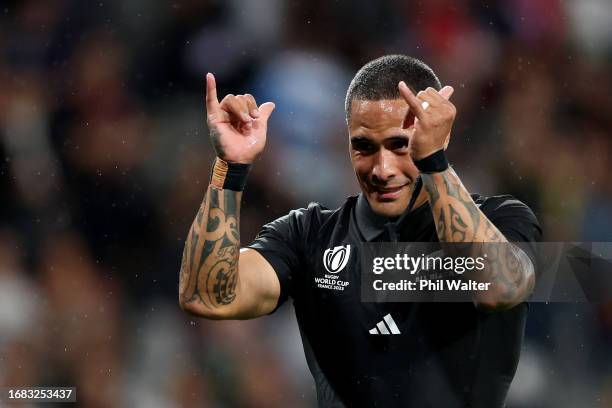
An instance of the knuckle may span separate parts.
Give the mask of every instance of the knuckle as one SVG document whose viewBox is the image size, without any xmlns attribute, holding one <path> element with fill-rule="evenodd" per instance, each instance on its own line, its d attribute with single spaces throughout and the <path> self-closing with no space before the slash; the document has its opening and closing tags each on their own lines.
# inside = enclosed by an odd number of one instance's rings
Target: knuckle
<svg viewBox="0 0 612 408">
<path fill-rule="evenodd" d="M 231 103 L 234 99 L 235 101 L 235 95 L 231 94 L 227 94 L 223 99 L 221 103 Z"/>
</svg>

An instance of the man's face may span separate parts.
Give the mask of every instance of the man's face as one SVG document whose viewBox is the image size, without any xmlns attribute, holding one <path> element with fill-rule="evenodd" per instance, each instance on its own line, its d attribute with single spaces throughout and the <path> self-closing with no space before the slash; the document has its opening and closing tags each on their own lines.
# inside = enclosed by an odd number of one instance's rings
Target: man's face
<svg viewBox="0 0 612 408">
<path fill-rule="evenodd" d="M 408 106 L 403 99 L 370 101 L 362 100 L 353 100 L 351 104 L 351 117 L 349 122 L 350 152 L 352 164 L 361 188 L 373 211 L 381 215 L 389 217 L 397 217 L 405 211 L 409 203 L 414 184 L 419 173 L 410 156 L 408 147 L 409 139 L 409 131 L 402 126 L 408 111 Z"/>
</svg>

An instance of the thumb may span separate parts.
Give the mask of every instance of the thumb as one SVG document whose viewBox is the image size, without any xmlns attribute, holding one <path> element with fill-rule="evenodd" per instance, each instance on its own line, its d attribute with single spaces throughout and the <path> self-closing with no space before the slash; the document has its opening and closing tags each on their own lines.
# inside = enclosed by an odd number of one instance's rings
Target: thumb
<svg viewBox="0 0 612 408">
<path fill-rule="evenodd" d="M 450 86 L 446 85 L 448 86 L 444 86 L 439 92 L 439 94 L 447 100 L 450 98 L 454 91 L 454 89 Z"/>
<path fill-rule="evenodd" d="M 258 109 L 261 115 L 259 119 L 265 124 L 266 124 L 273 111 L 275 108 L 275 104 L 272 102 L 268 102 L 261 104 Z"/>
</svg>

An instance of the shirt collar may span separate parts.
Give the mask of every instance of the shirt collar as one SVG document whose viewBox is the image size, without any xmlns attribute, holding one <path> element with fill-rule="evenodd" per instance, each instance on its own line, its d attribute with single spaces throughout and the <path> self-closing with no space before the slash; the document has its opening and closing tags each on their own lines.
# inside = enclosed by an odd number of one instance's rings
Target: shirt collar
<svg viewBox="0 0 612 408">
<path fill-rule="evenodd" d="M 358 196 L 354 214 L 357 226 L 365 241 L 373 241 L 386 231 L 387 229 L 392 228 L 398 233 L 402 227 L 407 226 L 408 223 L 412 224 L 416 220 L 422 219 L 422 215 L 429 207 L 428 202 L 409 212 L 407 211 L 404 213 L 395 221 L 387 217 L 378 214 L 373 211 L 362 192 Z"/>
</svg>

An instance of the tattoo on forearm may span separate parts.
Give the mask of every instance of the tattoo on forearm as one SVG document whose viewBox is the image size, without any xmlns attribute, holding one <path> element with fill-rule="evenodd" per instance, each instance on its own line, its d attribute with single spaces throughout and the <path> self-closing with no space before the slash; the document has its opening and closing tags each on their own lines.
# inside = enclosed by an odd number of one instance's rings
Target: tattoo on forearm
<svg viewBox="0 0 612 408">
<path fill-rule="evenodd" d="M 219 190 L 213 187 L 209 187 L 208 193 L 201 206 L 187 238 L 184 251 L 180 276 L 179 291 L 184 303 L 199 302 L 208 307 L 213 308 L 229 304 L 235 299 L 235 292 L 238 276 L 237 272 L 240 242 L 238 221 L 239 217 L 239 193 L 228 190 Z"/>
<path fill-rule="evenodd" d="M 458 244 L 465 243 L 472 257 L 487 253 L 487 266 L 479 278 L 487 282 L 495 282 L 501 287 L 503 300 L 510 301 L 525 290 L 530 291 L 533 286 L 533 265 L 525 253 L 512 244 L 499 245 L 498 243 L 508 242 L 495 226 L 479 209 L 453 170 L 451 169 L 444 172 L 433 174 L 422 174 L 424 186 L 429 198 L 438 237 L 441 243 L 453 243 L 447 247 L 452 251 L 456 251 L 464 246 Z"/>
</svg>

